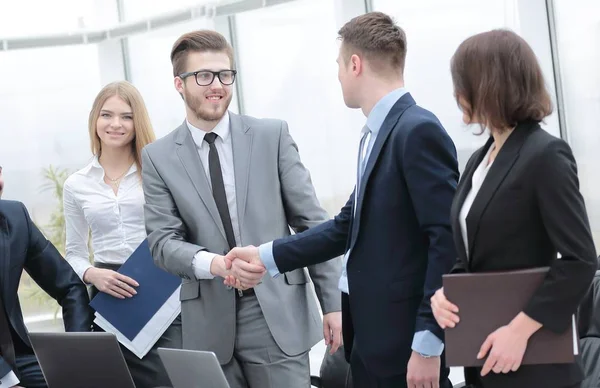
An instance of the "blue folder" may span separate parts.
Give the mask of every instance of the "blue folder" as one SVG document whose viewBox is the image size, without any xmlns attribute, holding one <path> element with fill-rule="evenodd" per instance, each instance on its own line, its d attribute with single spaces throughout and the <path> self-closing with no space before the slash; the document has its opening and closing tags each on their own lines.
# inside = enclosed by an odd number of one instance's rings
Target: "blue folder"
<svg viewBox="0 0 600 388">
<path fill-rule="evenodd" d="M 155 265 L 149 248 L 148 241 L 144 240 L 117 272 L 132 278 L 140 285 L 135 288 L 138 293 L 131 298 L 119 299 L 102 292 L 98 293 L 91 301 L 90 306 L 99 313 L 128 339 L 133 340 L 154 315 L 181 284 L 180 278 L 165 271 Z"/>
</svg>

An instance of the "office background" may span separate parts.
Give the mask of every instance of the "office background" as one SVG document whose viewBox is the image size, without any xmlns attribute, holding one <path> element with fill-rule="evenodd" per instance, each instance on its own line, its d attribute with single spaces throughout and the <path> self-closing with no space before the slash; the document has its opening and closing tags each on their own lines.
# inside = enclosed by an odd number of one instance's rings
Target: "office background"
<svg viewBox="0 0 600 388">
<path fill-rule="evenodd" d="M 161 138 L 181 123 L 184 117 L 184 105 L 174 89 L 169 53 L 173 43 L 181 34 L 194 29 L 209 28 L 223 33 L 234 46 L 239 74 L 231 110 L 259 117 L 272 117 L 287 120 L 303 160 L 310 171 L 320 202 L 334 216 L 350 194 L 356 176 L 353 169 L 360 130 L 366 120 L 361 112 L 345 108 L 337 78 L 337 30 L 352 17 L 374 9 L 393 15 L 407 33 L 408 53 L 405 74 L 406 86 L 419 104 L 437 114 L 457 146 L 461 170 L 471 153 L 486 140 L 461 122 L 462 115 L 454 100 L 449 68 L 450 57 L 460 42 L 472 34 L 495 28 L 509 28 L 520 34 L 532 45 L 542 65 L 556 108 L 544 128 L 569 142 L 578 161 L 581 189 L 585 197 L 596 244 L 600 242 L 600 180 L 597 170 L 600 160 L 600 69 L 600 0 L 240 0 L 222 1 L 174 0 L 155 2 L 137 0 L 0 0 L 0 162 L 6 182 L 4 198 L 22 200 L 43 231 L 61 240 L 60 181 L 65 175 L 84 166 L 91 159 L 86 120 L 96 93 L 108 82 L 125 78 L 137 86 L 145 99 L 157 136 Z M 56 307 L 41 295 L 25 276 L 20 292 L 30 328 L 56 328 Z"/>
</svg>

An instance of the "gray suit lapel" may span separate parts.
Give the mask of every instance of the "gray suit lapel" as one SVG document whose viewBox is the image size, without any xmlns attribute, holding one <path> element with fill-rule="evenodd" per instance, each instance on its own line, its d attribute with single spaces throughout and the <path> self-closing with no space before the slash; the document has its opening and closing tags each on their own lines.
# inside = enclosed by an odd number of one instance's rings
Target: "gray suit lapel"
<svg viewBox="0 0 600 388">
<path fill-rule="evenodd" d="M 240 116 L 230 112 L 230 129 L 232 140 L 234 167 L 236 194 L 236 199 L 238 210 L 238 217 L 240 228 L 243 222 L 247 197 L 248 183 L 250 172 L 250 159 L 253 135 L 249 126 L 245 124 Z"/>
<path fill-rule="evenodd" d="M 210 185 L 201 161 L 194 141 L 185 122 L 176 130 L 175 142 L 177 143 L 176 150 L 178 156 L 193 185 L 198 193 L 215 222 L 224 238 L 226 238 L 224 229 L 214 198 L 210 189 Z"/>
</svg>

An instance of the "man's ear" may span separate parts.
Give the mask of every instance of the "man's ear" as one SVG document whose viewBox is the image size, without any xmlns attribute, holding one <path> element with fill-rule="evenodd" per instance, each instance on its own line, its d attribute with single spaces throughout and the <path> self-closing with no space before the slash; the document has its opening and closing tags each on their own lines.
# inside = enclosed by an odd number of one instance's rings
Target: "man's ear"
<svg viewBox="0 0 600 388">
<path fill-rule="evenodd" d="M 174 84 L 175 88 L 177 91 L 182 97 L 183 99 L 183 94 L 185 86 L 184 81 L 183 79 L 177 76 L 174 79 Z"/>
<path fill-rule="evenodd" d="M 354 54 L 350 57 L 349 65 L 354 75 L 356 76 L 362 73 L 363 69 L 364 63 L 361 58 L 358 55 Z"/>
</svg>

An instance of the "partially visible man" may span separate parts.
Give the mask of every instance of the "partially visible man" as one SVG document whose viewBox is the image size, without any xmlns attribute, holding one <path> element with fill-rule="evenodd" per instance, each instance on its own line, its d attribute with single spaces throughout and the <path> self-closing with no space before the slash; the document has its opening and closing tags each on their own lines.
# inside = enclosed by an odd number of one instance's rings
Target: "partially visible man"
<svg viewBox="0 0 600 388">
<path fill-rule="evenodd" d="M 24 269 L 38 285 L 61 305 L 64 324 L 66 331 L 91 331 L 91 315 L 87 289 L 70 266 L 51 243 L 45 238 L 31 220 L 24 205 L 17 201 L 0 200 L 0 387 L 44 388 L 47 386 L 30 343 L 24 321 L 17 293 L 22 272 Z M 2 182 L 0 177 L 0 193 L 2 186 Z"/>
<path fill-rule="evenodd" d="M 450 221 L 450 209 L 458 179 L 458 164 L 454 144 L 435 115 L 417 105 L 405 88 L 403 74 L 407 45 L 405 33 L 389 16 L 377 11 L 353 18 L 338 32 L 342 42 L 338 59 L 338 75 L 346 105 L 351 108 L 360 108 L 368 119 L 361 135 L 357 165 L 358 170 L 356 188 L 339 214 L 332 220 L 302 233 L 256 247 L 236 248 L 227 256 L 227 260 L 242 259 L 233 261 L 231 270 L 238 282 L 228 279 L 225 283 L 245 288 L 264 278 L 262 271 L 253 272 L 263 264 L 272 276 L 305 266 L 325 262 L 331 258 L 345 253 L 344 267 L 339 284 L 342 294 L 344 343 L 356 388 L 424 388 L 451 387 L 443 360 L 443 332 L 434 319 L 429 300 L 442 283 L 442 275 L 449 272 L 456 260 Z"/>
<path fill-rule="evenodd" d="M 223 255 L 237 245 L 258 244 L 290 234 L 290 226 L 298 233 L 323 222 L 329 217 L 318 201 L 307 170 L 302 163 L 296 146 L 284 121 L 241 116 L 228 111 L 233 93 L 236 71 L 233 61 L 233 50 L 223 36 L 214 31 L 205 30 L 186 33 L 175 42 L 171 55 L 175 87 L 186 105 L 186 120 L 170 134 L 145 147 L 143 153 L 142 180 L 146 200 L 145 219 L 151 250 L 158 265 L 183 278 L 181 293 L 183 347 L 187 349 L 215 351 L 232 388 L 307 388 L 310 384 L 309 350 L 324 336 L 335 352 L 341 343 L 341 303 L 337 284 L 342 264 L 337 260 L 308 267 L 323 313 L 323 326 L 306 269 L 299 268 L 276 279 L 266 278 L 256 287 L 238 292 L 222 283 L 227 273 Z"/>
</svg>

